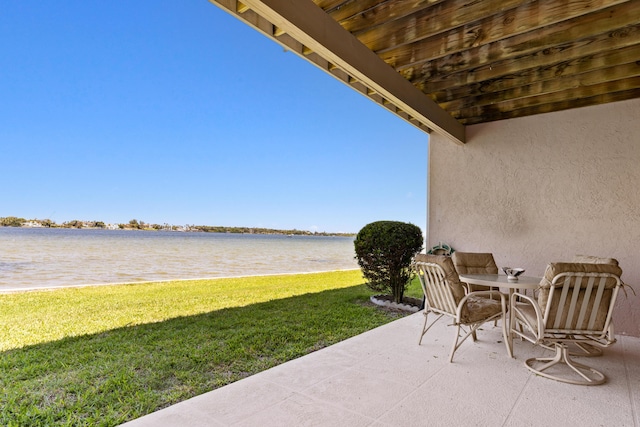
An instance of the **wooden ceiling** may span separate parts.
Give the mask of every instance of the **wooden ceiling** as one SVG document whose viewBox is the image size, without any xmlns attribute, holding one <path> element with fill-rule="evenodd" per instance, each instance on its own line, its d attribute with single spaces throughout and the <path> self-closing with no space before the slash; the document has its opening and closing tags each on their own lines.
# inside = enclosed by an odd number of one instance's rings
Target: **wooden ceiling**
<svg viewBox="0 0 640 427">
<path fill-rule="evenodd" d="M 457 125 L 468 125 L 586 106 L 640 97 L 640 0 L 312 0 L 210 0 L 337 77 L 406 120 L 426 131 L 441 131 L 460 142 L 465 140 Z M 385 69 L 410 83 L 414 94 Z"/>
</svg>

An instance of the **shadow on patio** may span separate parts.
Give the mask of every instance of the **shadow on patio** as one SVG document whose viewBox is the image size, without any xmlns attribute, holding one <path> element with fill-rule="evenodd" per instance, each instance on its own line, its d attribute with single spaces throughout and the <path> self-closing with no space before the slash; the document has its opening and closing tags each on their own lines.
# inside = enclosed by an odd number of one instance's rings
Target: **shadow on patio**
<svg viewBox="0 0 640 427">
<path fill-rule="evenodd" d="M 575 425 L 639 426 L 640 419 L 640 338 L 618 336 L 618 342 L 606 350 L 604 356 L 590 359 L 589 364 L 603 371 L 609 379 L 604 385 L 591 387 L 569 385 L 535 376 L 522 365 L 524 359 L 541 353 L 538 347 L 519 341 L 514 344 L 515 360 L 507 357 L 499 327 L 487 325 L 478 333 L 478 342 L 466 341 L 458 351 L 453 363 L 446 362 L 453 330 L 443 321 L 437 323 L 425 337 L 421 346 L 416 345 L 424 316 L 417 313 L 263 372 L 127 423 L 126 427 L 167 426 L 252 426 L 256 425 L 295 426 L 311 425 L 354 426 L 484 425 L 488 426 Z"/>
</svg>

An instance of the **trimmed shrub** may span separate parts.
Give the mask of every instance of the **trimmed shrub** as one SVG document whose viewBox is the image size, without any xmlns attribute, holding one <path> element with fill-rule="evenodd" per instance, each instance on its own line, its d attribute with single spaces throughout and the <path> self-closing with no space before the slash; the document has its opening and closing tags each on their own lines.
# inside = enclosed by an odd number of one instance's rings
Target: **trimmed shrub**
<svg viewBox="0 0 640 427">
<path fill-rule="evenodd" d="M 421 229 L 414 224 L 394 221 L 377 221 L 364 226 L 359 232 L 354 242 L 356 258 L 366 280 L 369 288 L 377 292 L 385 292 L 392 295 L 394 302 L 398 303 L 402 302 L 405 289 L 412 276 L 410 265 L 413 257 L 423 249 L 423 238 Z"/>
</svg>

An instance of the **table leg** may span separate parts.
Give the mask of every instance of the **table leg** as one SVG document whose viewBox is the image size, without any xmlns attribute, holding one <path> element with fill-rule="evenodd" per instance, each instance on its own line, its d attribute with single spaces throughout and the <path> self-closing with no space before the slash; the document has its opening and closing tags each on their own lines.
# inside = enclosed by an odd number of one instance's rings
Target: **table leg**
<svg viewBox="0 0 640 427">
<path fill-rule="evenodd" d="M 509 288 L 509 300 L 508 304 L 509 312 L 508 311 L 509 319 L 509 325 L 507 333 L 507 341 L 508 353 L 509 357 L 513 358 L 513 339 L 512 330 L 515 324 L 515 316 L 513 315 L 512 296 L 515 290 L 513 288 Z"/>
</svg>

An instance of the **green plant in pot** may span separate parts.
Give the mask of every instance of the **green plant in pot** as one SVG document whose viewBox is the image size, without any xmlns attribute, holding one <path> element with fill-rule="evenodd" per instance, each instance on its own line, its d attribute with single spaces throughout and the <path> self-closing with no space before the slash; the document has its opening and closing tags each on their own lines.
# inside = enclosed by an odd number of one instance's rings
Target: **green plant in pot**
<svg viewBox="0 0 640 427">
<path fill-rule="evenodd" d="M 378 221 L 366 225 L 359 232 L 354 242 L 356 258 L 369 288 L 377 292 L 384 292 L 392 295 L 393 302 L 402 303 L 405 290 L 412 277 L 411 262 L 416 253 L 421 252 L 423 245 L 423 238 L 421 229 L 414 224 L 395 221 Z"/>
</svg>

